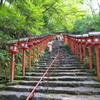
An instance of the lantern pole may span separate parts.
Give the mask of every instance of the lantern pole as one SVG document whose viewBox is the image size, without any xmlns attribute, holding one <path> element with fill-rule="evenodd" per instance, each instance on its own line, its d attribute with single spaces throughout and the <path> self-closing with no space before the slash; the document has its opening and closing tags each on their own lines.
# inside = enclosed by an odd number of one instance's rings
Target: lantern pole
<svg viewBox="0 0 100 100">
<path fill-rule="evenodd" d="M 85 45 L 83 45 L 83 49 L 84 59 L 84 65 L 86 65 L 86 49 Z"/>
<path fill-rule="evenodd" d="M 36 61 L 37 57 L 37 45 L 35 45 L 34 50 L 34 61 Z"/>
<path fill-rule="evenodd" d="M 77 41 L 77 56 L 76 54 L 77 58 L 78 58 L 79 46 Z"/>
<path fill-rule="evenodd" d="M 22 75 L 25 76 L 25 57 L 26 59 L 25 49 L 22 49 Z"/>
<path fill-rule="evenodd" d="M 91 46 L 89 44 L 88 48 L 89 56 L 89 61 L 90 63 L 89 62 L 90 70 L 92 70 L 92 55 Z"/>
<path fill-rule="evenodd" d="M 31 66 L 31 53 L 32 49 L 31 51 L 32 47 L 30 47 L 29 52 L 28 59 L 28 63 L 29 69 Z"/>
<path fill-rule="evenodd" d="M 86 65 L 86 39 L 88 38 L 88 34 L 83 34 L 82 43 L 81 41 L 83 49 L 84 61 L 84 65 Z"/>
<path fill-rule="evenodd" d="M 89 63 L 90 70 L 92 70 L 92 52 L 91 47 L 93 43 L 93 36 L 90 35 L 90 33 L 89 31 L 88 38 L 85 40 L 87 41 L 86 44 L 88 47 L 88 51 Z"/>
<path fill-rule="evenodd" d="M 75 52 L 74 54 L 76 55 L 77 49 L 76 37 L 75 35 L 74 39 L 76 40 L 74 40 Z"/>
<path fill-rule="evenodd" d="M 92 38 L 92 42 L 93 40 L 92 45 L 93 46 L 95 46 L 95 50 L 96 60 L 97 72 L 97 76 L 99 80 L 100 78 L 100 66 L 99 59 L 100 61 L 99 54 L 99 49 L 100 41 L 99 43 L 100 39 L 100 32 L 89 32 L 89 34 Z"/>
<path fill-rule="evenodd" d="M 25 76 L 25 64 L 26 62 L 25 63 L 26 55 L 25 53 L 27 53 L 24 51 L 29 50 L 28 43 L 28 41 L 22 41 L 20 44 L 21 47 L 18 49 L 22 49 L 22 76 Z"/>
<path fill-rule="evenodd" d="M 76 45 L 77 48 L 76 53 L 76 57 L 78 58 L 79 49 L 78 38 L 79 40 L 78 36 L 79 37 L 77 34 Z"/>
<path fill-rule="evenodd" d="M 17 49 L 18 44 L 14 43 L 10 44 L 8 44 L 9 48 L 9 52 L 8 50 L 7 53 L 11 53 L 11 60 L 10 73 L 10 82 L 13 82 L 14 78 L 14 64 L 15 56 L 13 56 L 17 53 L 19 53 L 18 48 Z"/>
<path fill-rule="evenodd" d="M 81 62 L 82 60 L 82 48 L 81 41 L 82 35 L 77 36 L 79 37 L 78 41 L 79 47 L 79 58 Z"/>
<path fill-rule="evenodd" d="M 11 60 L 10 73 L 10 82 L 13 82 L 14 76 L 14 53 L 15 52 L 11 53 Z"/>
<path fill-rule="evenodd" d="M 32 52 L 33 43 L 31 39 L 29 39 L 28 42 L 29 51 L 28 56 L 28 67 L 30 68 L 31 67 L 31 63 L 32 57 L 31 58 Z"/>
<path fill-rule="evenodd" d="M 82 35 L 78 35 L 77 46 L 78 44 L 77 56 L 79 59 L 80 57 L 80 51 L 81 39 Z"/>
<path fill-rule="evenodd" d="M 37 44 L 37 59 L 39 59 L 39 44 Z"/>
<path fill-rule="evenodd" d="M 100 66 L 99 63 L 100 65 L 99 60 L 99 52 L 98 47 L 100 46 L 96 45 L 95 48 L 96 58 L 97 70 L 97 75 L 100 80 Z"/>
<path fill-rule="evenodd" d="M 82 45 L 80 43 L 80 61 L 82 61 Z"/>
</svg>

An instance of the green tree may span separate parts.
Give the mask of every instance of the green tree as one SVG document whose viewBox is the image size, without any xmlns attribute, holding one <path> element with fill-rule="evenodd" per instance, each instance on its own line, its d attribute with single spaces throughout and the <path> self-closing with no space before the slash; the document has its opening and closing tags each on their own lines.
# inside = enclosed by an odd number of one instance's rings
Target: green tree
<svg viewBox="0 0 100 100">
<path fill-rule="evenodd" d="M 30 36 L 30 32 L 32 35 L 37 34 L 43 34 L 44 32 L 48 33 L 52 33 L 60 30 L 69 31 L 73 28 L 73 24 L 74 24 L 73 22 L 79 18 L 83 17 L 85 16 L 85 12 L 84 11 L 80 9 L 80 5 L 84 4 L 83 3 L 82 0 L 70 0 L 72 1 L 68 0 L 67 1 L 65 0 L 23 0 L 25 1 L 21 0 L 20 1 L 18 0 L 6 0 L 12 5 L 12 9 L 13 7 L 16 13 L 19 13 L 20 16 L 24 16 L 25 23 L 23 24 L 24 28 L 19 30 L 19 34 L 18 37 L 23 36 L 25 36 L 21 33 L 25 32 L 23 33 L 27 36 L 28 33 Z"/>
</svg>

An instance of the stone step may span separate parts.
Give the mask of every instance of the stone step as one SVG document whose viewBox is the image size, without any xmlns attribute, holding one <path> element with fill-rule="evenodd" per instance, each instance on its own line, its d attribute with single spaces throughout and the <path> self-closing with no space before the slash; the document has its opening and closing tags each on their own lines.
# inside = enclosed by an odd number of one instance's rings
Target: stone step
<svg viewBox="0 0 100 100">
<path fill-rule="evenodd" d="M 100 88 L 95 88 L 83 87 L 79 86 L 81 87 L 71 87 L 73 88 L 69 87 L 59 87 L 53 88 L 55 87 L 48 87 L 47 89 L 47 86 L 38 86 L 36 90 L 36 92 L 45 93 L 48 91 L 50 92 L 48 93 L 65 93 L 63 94 L 67 93 L 65 94 L 76 95 L 100 95 Z M 24 85 L 25 86 L 21 85 L 17 85 L 19 86 L 9 86 L 6 90 L 23 92 L 31 92 L 33 90 L 34 86 L 30 86 Z"/>
<path fill-rule="evenodd" d="M 58 63 L 56 63 L 56 64 L 51 66 L 51 68 L 58 67 L 56 68 L 60 69 L 64 68 L 62 69 L 66 68 L 64 69 L 68 68 L 70 71 L 70 68 L 75 69 L 75 68 L 78 69 L 88 69 L 88 68 L 83 66 L 79 66 L 71 65 L 73 66 L 67 65 L 58 65 Z M 37 65 L 35 66 L 33 67 L 35 68 L 47 68 L 51 65 Z"/>
<path fill-rule="evenodd" d="M 63 66 L 64 62 L 66 65 L 66 63 L 72 65 L 72 64 L 79 65 L 83 65 L 83 62 L 81 62 L 77 60 L 73 60 L 71 61 L 66 58 L 65 59 L 61 60 L 63 59 L 56 59 L 56 61 L 60 61 L 60 62 Z M 52 60 L 44 62 L 44 63 L 51 62 L 52 62 L 53 58 Z M 42 62 L 39 63 L 42 64 Z M 47 59 L 48 59 L 48 58 L 47 57 Z"/>
<path fill-rule="evenodd" d="M 83 67 L 81 68 L 86 68 L 86 67 L 82 65 L 84 64 L 78 64 L 76 65 L 67 63 L 69 64 L 67 64 L 64 63 L 59 65 L 62 67 L 77 67 L 75 68 L 79 67 L 77 68 Z M 49 64 L 45 64 L 41 65 L 43 64 L 39 64 L 34 67 L 46 67 L 50 66 Z M 52 66 L 56 65 L 57 67 L 59 63 L 57 61 L 56 63 L 52 65 Z"/>
<path fill-rule="evenodd" d="M 84 72 L 73 72 L 75 73 L 71 72 L 66 72 L 68 73 L 64 72 L 56 73 L 56 70 L 54 74 L 54 72 L 50 72 L 49 75 L 52 76 L 89 76 L 87 75 L 92 76 L 88 73 Z M 44 74 L 42 73 L 38 73 L 37 75 L 37 72 L 28 72 L 27 71 L 26 76 L 42 76 Z"/>
<path fill-rule="evenodd" d="M 64 67 L 54 66 L 56 67 L 53 66 L 49 69 L 52 70 L 55 68 L 58 70 L 72 70 L 77 68 L 78 69 L 84 69 L 84 70 L 89 68 L 79 67 L 72 67 L 74 66 L 70 67 Z M 47 67 L 36 67 L 38 71 L 39 68 L 39 70 L 44 69 L 46 70 L 49 66 Z"/>
<path fill-rule="evenodd" d="M 60 60 L 62 62 L 67 62 L 72 63 L 72 62 L 76 64 L 83 64 L 83 62 L 79 62 L 78 60 L 74 59 L 70 60 L 72 59 L 63 58 L 59 58 L 61 59 L 57 59 L 57 61 Z M 39 61 L 39 64 L 46 63 L 53 60 L 54 59 L 49 59 L 49 61 L 47 57 L 46 59 L 48 60 L 43 61 L 45 60 Z"/>
<path fill-rule="evenodd" d="M 92 77 L 90 76 L 59 76 L 61 77 L 55 76 L 51 77 L 50 75 L 49 80 L 52 81 L 88 81 L 92 80 Z M 42 77 L 38 76 L 34 76 L 36 77 L 32 76 L 24 76 L 24 79 L 27 80 L 33 80 L 37 81 Z M 44 80 L 47 80 L 48 77 L 44 77 Z"/>
<path fill-rule="evenodd" d="M 73 87 L 71 88 L 76 87 L 81 87 L 79 86 L 84 87 L 89 87 L 100 88 L 100 82 L 88 81 L 49 81 L 49 86 L 52 87 Z M 38 82 L 39 81 L 37 81 L 22 81 L 18 83 L 21 85 L 35 86 Z M 38 86 L 46 86 L 47 85 L 47 81 L 42 81 L 40 85 Z"/>
<path fill-rule="evenodd" d="M 100 95 L 92 95 L 94 96 L 88 95 L 76 95 L 62 94 L 54 94 L 40 93 L 38 93 L 38 92 L 34 94 L 35 98 L 33 99 L 38 100 L 100 100 Z M 28 97 L 29 93 L 30 92 L 21 92 L 7 91 L 4 91 L 0 92 L 1 97 L 0 95 L 0 100 L 24 100 Z"/>
<path fill-rule="evenodd" d="M 0 100 L 25 100 L 28 96 L 30 92 L 21 92 L 17 91 L 19 92 L 13 91 L 0 91 Z"/>
<path fill-rule="evenodd" d="M 80 62 L 78 61 L 80 60 L 75 57 L 71 57 L 72 55 L 71 54 L 67 56 L 63 56 L 66 54 L 62 54 L 59 56 L 59 60 L 60 59 L 63 61 L 67 60 L 65 61 L 72 61 L 70 60 L 75 61 Z"/>
<path fill-rule="evenodd" d="M 60 56 L 60 61 L 69 61 L 69 62 L 73 61 L 80 62 L 75 58 L 77 57 L 73 58 L 69 57 L 65 56 L 67 57 Z M 46 63 L 48 61 L 46 61 L 48 57 L 43 56 L 46 58 L 43 58 L 43 59 L 38 62 L 40 63 Z M 49 57 L 53 59 L 56 57 Z M 82 63 L 81 61 L 80 63 Z M 45 59 L 45 60 L 44 61 L 44 59 Z"/>
<path fill-rule="evenodd" d="M 55 60 L 60 60 L 62 62 L 66 62 L 73 63 L 71 62 L 76 63 L 84 64 L 82 63 L 84 62 L 80 62 L 78 59 L 74 58 L 76 59 L 70 59 L 67 57 L 61 58 L 63 57 L 60 57 Z M 46 63 L 55 59 L 55 57 L 49 57 L 49 60 L 48 57 L 46 57 L 44 58 L 38 62 L 41 63 Z"/>
<path fill-rule="evenodd" d="M 62 72 L 67 72 L 65 73 L 70 72 L 74 72 L 72 73 L 77 72 L 85 72 L 85 69 L 73 69 L 71 70 L 57 70 L 55 71 L 59 73 Z M 42 72 L 44 73 L 46 70 L 42 69 L 37 70 L 39 69 L 35 70 L 34 69 L 32 70 L 27 71 L 29 70 L 25 71 L 28 72 L 40 72 L 38 73 Z M 54 69 L 49 70 L 52 72 L 54 72 Z"/>
</svg>

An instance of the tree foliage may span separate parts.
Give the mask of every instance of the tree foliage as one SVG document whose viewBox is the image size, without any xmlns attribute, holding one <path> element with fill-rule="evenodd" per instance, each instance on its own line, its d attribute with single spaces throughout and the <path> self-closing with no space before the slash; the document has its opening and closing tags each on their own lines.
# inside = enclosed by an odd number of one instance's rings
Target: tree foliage
<svg viewBox="0 0 100 100">
<path fill-rule="evenodd" d="M 36 35 L 46 34 L 50 33 L 49 34 L 55 33 L 59 31 L 67 32 L 75 34 L 81 34 L 86 33 L 90 31 L 99 31 L 100 18 L 99 15 L 95 15 L 93 16 L 89 15 L 88 16 L 86 11 L 82 9 L 82 6 L 86 0 L 5 0 L 9 2 L 9 4 L 4 3 L 4 0 L 0 0 L 0 41 L 2 46 L 3 44 L 3 49 L 0 54 L 0 59 L 2 62 L 7 60 L 8 62 L 9 58 L 9 54 L 6 53 L 7 49 L 6 45 L 8 40 L 13 39 L 17 39 L 23 37 L 28 37 Z M 1 63 L 0 68 L 2 69 L 6 69 L 6 67 L 10 64 L 5 63 Z M 18 55 L 16 56 L 19 58 L 20 58 Z M 3 70 L 6 72 L 7 72 L 7 70 Z"/>
<path fill-rule="evenodd" d="M 2 9 L 1 13 L 5 12 L 7 15 L 8 19 L 6 18 L 5 17 L 4 21 L 6 20 L 9 26 L 8 27 L 5 22 L 5 25 L 2 25 L 4 30 L 6 28 L 3 26 L 7 26 L 6 29 L 6 33 L 8 33 L 9 34 L 7 30 L 9 29 L 10 35 L 11 35 L 15 38 L 19 38 L 21 37 L 39 34 L 44 34 L 44 32 L 49 33 L 53 33 L 60 30 L 68 31 L 72 29 L 73 27 L 73 21 L 74 21 L 79 18 L 85 16 L 85 12 L 83 10 L 79 9 L 81 8 L 77 5 L 82 4 L 82 0 L 63 0 L 23 0 L 6 0 L 10 3 L 10 7 L 6 5 L 3 4 L 1 7 Z M 4 15 L 3 13 L 2 18 Z"/>
<path fill-rule="evenodd" d="M 96 16 L 88 16 L 85 18 L 79 19 L 75 21 L 74 25 L 73 30 L 69 31 L 73 34 L 82 34 L 87 33 L 93 31 L 100 31 L 100 26 L 99 28 L 100 24 L 100 16 L 98 15 L 94 15 Z"/>
</svg>

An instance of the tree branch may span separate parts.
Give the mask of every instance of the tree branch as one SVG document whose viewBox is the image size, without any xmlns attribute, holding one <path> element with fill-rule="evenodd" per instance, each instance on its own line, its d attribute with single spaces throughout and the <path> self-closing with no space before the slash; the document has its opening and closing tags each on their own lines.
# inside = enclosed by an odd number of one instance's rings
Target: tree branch
<svg viewBox="0 0 100 100">
<path fill-rule="evenodd" d="M 52 4 L 47 8 L 46 9 L 43 13 L 47 12 L 50 8 L 51 9 L 54 4 L 55 3 Z"/>
<path fill-rule="evenodd" d="M 94 11 L 93 7 L 92 9 L 92 4 L 88 3 L 90 2 L 85 2 L 86 5 L 90 7 L 91 10 L 93 15 L 95 14 Z"/>
</svg>

